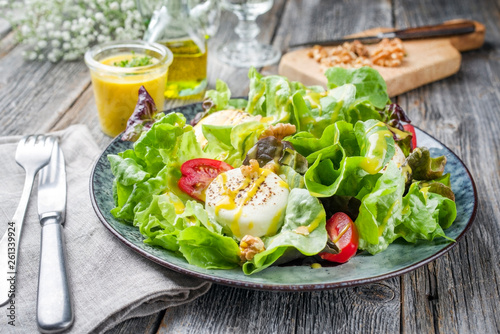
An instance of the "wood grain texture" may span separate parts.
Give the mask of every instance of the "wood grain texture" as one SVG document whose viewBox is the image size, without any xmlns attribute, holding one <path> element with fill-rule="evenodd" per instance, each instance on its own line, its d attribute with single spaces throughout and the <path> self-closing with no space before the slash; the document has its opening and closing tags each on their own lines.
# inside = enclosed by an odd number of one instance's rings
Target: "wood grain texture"
<svg viewBox="0 0 500 334">
<path fill-rule="evenodd" d="M 0 39 L 1 39 L 10 32 L 12 28 L 11 27 L 8 21 L 2 18 L 0 18 Z M 0 49 L 1 51 L 1 46 Z"/>
<path fill-rule="evenodd" d="M 159 325 L 164 315 L 164 312 L 160 312 L 160 313 L 140 318 L 136 318 L 130 319 L 120 324 L 114 328 L 105 332 L 107 334 L 140 334 L 151 334 L 156 333 Z"/>
<path fill-rule="evenodd" d="M 481 50 L 464 52 L 461 70 L 454 76 L 423 87 L 401 96 L 397 100 L 409 114 L 414 123 L 437 138 L 459 155 L 470 170 L 476 182 L 479 196 L 479 208 L 475 223 L 467 235 L 452 251 L 428 265 L 402 277 L 403 284 L 402 331 L 409 333 L 419 332 L 432 333 L 500 333 L 500 313 L 498 309 L 500 268 L 499 264 L 500 216 L 498 193 L 499 193 L 500 139 L 493 134 L 500 130 L 500 83 L 498 75 L 500 67 L 498 46 L 493 46 L 500 38 L 498 20 L 492 23 L 491 17 L 498 17 L 498 5 L 491 1 L 462 2 L 451 5 L 438 1 L 396 1 L 396 27 L 401 28 L 421 24 L 431 24 L 443 19 L 462 17 L 481 20 L 486 26 L 486 44 Z"/>
<path fill-rule="evenodd" d="M 0 66 L 0 102 L 0 116 L 2 120 L 0 131 L 3 135 L 22 134 L 37 132 L 48 132 L 77 99 L 88 85 L 90 81 L 86 66 L 83 62 L 67 62 L 55 64 L 48 62 L 27 62 L 23 60 L 22 54 L 23 46 L 17 46 L 1 59 Z"/>
<path fill-rule="evenodd" d="M 372 332 L 372 328 L 380 329 L 380 333 L 394 333 L 399 331 L 399 320 L 393 316 L 399 313 L 399 278 L 359 287 L 329 291 L 294 293 L 255 291 L 218 285 L 214 285 L 208 293 L 191 303 L 167 310 L 158 333 L 278 333 L 344 333 L 348 332 L 365 333 Z"/>
</svg>

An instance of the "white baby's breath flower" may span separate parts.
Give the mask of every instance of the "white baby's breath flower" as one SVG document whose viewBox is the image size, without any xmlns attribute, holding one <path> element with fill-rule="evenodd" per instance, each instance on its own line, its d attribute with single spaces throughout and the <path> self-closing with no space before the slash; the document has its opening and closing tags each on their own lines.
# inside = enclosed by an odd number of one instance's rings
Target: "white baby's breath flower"
<svg viewBox="0 0 500 334">
<path fill-rule="evenodd" d="M 61 38 L 65 41 L 67 42 L 71 40 L 71 36 L 69 32 L 68 31 L 64 31 L 62 32 L 61 33 Z"/>
<path fill-rule="evenodd" d="M 40 40 L 37 44 L 37 46 L 41 49 L 45 48 L 45 46 L 46 48 L 48 44 L 46 40 Z"/>
<path fill-rule="evenodd" d="M 101 43 L 113 40 L 134 39 L 142 37 L 145 28 L 142 18 L 137 10 L 135 0 L 57 0 L 53 1 L 39 0 L 0 0 L 0 17 L 8 19 L 10 23 L 15 29 L 19 41 L 30 47 L 23 55 L 26 59 L 35 60 L 47 60 L 55 62 L 61 59 L 68 60 L 80 59 L 89 47 L 97 43 Z"/>
<path fill-rule="evenodd" d="M 62 29 L 66 30 L 70 29 L 71 25 L 71 22 L 67 21 L 64 21 L 62 25 Z"/>
<path fill-rule="evenodd" d="M 31 29 L 30 27 L 26 25 L 22 25 L 20 30 L 21 34 L 25 35 L 29 35 L 31 33 Z"/>
<path fill-rule="evenodd" d="M 51 52 L 49 52 L 47 56 L 47 59 L 52 62 L 54 63 L 58 61 L 58 59 L 55 53 Z"/>
<path fill-rule="evenodd" d="M 95 17 L 96 21 L 100 22 L 104 21 L 105 17 L 103 13 L 101 12 L 97 12 L 94 17 Z"/>
<path fill-rule="evenodd" d="M 97 41 L 100 43 L 102 43 L 106 41 L 106 36 L 102 35 L 98 35 L 97 37 Z"/>
<path fill-rule="evenodd" d="M 38 57 L 37 56 L 36 52 L 32 51 L 28 53 L 27 58 L 30 60 L 34 60 Z"/>
</svg>

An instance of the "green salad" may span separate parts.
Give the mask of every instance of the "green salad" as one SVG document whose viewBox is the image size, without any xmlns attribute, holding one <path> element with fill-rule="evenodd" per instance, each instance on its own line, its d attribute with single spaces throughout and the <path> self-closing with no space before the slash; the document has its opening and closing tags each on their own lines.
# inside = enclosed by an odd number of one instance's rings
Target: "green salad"
<svg viewBox="0 0 500 334">
<path fill-rule="evenodd" d="M 456 219 L 456 208 L 448 174 L 444 174 L 446 157 L 431 157 L 428 148 L 418 147 L 414 129 L 404 111 L 390 101 L 384 80 L 375 69 L 365 67 L 358 69 L 330 68 L 326 73 L 328 89 L 316 86 L 308 87 L 278 75 L 263 76 L 252 68 L 249 72 L 250 83 L 248 99 L 232 99 L 230 90 L 224 82 L 217 80 L 216 89 L 207 92 L 203 105 L 204 110 L 189 123 L 181 113 L 158 113 L 153 101 L 143 87 L 140 91 L 138 103 L 121 140 L 134 141 L 133 148 L 108 157 L 115 178 L 113 188 L 115 207 L 112 211 L 114 217 L 139 229 L 145 243 L 177 254 L 193 265 L 208 269 L 229 269 L 241 267 L 245 274 L 254 274 L 272 265 L 311 256 L 318 267 L 325 261 L 344 263 L 361 251 L 375 254 L 385 250 L 394 240 L 401 238 L 410 243 L 442 237 L 451 241 L 444 232 Z"/>
</svg>

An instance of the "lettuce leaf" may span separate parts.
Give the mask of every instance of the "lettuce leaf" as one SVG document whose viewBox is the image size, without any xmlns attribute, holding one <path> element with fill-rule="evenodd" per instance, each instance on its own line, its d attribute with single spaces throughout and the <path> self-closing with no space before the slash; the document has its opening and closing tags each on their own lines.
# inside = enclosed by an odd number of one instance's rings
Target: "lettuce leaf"
<svg viewBox="0 0 500 334">
<path fill-rule="evenodd" d="M 244 160 L 248 151 L 256 144 L 260 135 L 264 131 L 265 127 L 262 123 L 255 121 L 250 121 L 234 125 L 223 126 L 202 124 L 202 130 L 204 135 L 208 142 L 204 150 L 205 155 L 215 159 L 222 160 L 234 167 L 240 166 Z"/>
<path fill-rule="evenodd" d="M 205 94 L 205 100 L 209 99 L 211 102 L 210 107 L 205 110 L 206 112 L 205 116 L 210 113 L 221 110 L 227 109 L 230 99 L 231 93 L 227 85 L 224 81 L 217 79 L 216 82 L 216 90 L 208 90 Z"/>
<path fill-rule="evenodd" d="M 110 163 L 112 172 L 116 177 L 116 181 L 125 186 L 129 186 L 139 182 L 141 182 L 150 177 L 150 174 L 143 170 L 142 166 L 138 162 L 131 158 L 124 158 L 118 155 L 111 155 L 113 154 L 107 156 Z"/>
<path fill-rule="evenodd" d="M 292 106 L 291 97 L 294 91 L 294 86 L 284 77 L 276 75 L 262 77 L 255 69 L 251 69 L 249 74 L 250 80 L 250 87 L 249 98 L 246 111 L 253 115 L 260 115 L 270 119 L 270 123 L 274 124 L 282 122 L 288 122 L 291 120 Z"/>
<path fill-rule="evenodd" d="M 136 141 L 140 137 L 141 133 L 150 129 L 153 123 L 163 116 L 163 114 L 158 114 L 157 108 L 153 99 L 146 90 L 144 86 L 140 86 L 138 93 L 138 101 L 132 114 L 127 122 L 126 129 L 121 139 L 125 141 Z"/>
<path fill-rule="evenodd" d="M 248 275 L 258 272 L 272 265 L 288 248 L 293 247 L 305 255 L 314 255 L 321 251 L 325 246 L 327 241 L 326 224 L 326 216 L 323 207 L 319 201 L 308 193 L 306 189 L 295 188 L 290 191 L 288 204 L 286 210 L 284 223 L 280 231 L 275 236 L 269 237 L 263 239 L 266 250 L 255 255 L 253 259 L 243 264 L 243 272 Z M 310 234 L 304 235 L 296 232 L 296 229 L 301 226 L 308 227 Z"/>
<path fill-rule="evenodd" d="M 347 69 L 339 67 L 331 67 L 325 72 L 328 82 L 328 88 L 331 89 L 348 84 L 353 84 L 356 88 L 356 99 L 369 102 L 376 108 L 383 109 L 389 101 L 390 102 L 385 81 L 377 70 L 370 67 L 362 67 L 358 69 Z"/>
<path fill-rule="evenodd" d="M 355 222 L 359 235 L 359 248 L 374 254 L 383 250 L 398 237 L 394 230 L 400 219 L 402 208 L 402 198 L 404 190 L 404 178 L 394 162 L 391 161 L 383 175 L 377 181 L 373 190 L 362 199 L 358 217 Z"/>
<path fill-rule="evenodd" d="M 383 123 L 377 120 L 369 120 L 364 122 L 359 120 L 354 126 L 344 121 L 339 121 L 327 127 L 319 139 L 307 133 L 302 132 L 286 139 L 295 147 L 298 152 L 306 156 L 308 162 L 312 164 L 305 174 L 305 183 L 308 190 L 316 197 L 329 197 L 334 195 L 345 196 L 358 196 L 362 189 L 369 192 L 380 175 L 377 174 L 390 160 L 394 154 L 394 140 L 391 133 Z"/>
<path fill-rule="evenodd" d="M 413 179 L 418 180 L 431 180 L 439 178 L 443 175 L 445 164 L 446 166 L 446 157 L 442 156 L 434 158 L 431 157 L 429 149 L 425 147 L 419 147 L 414 149 L 407 159 L 408 165 L 411 167 Z"/>
<path fill-rule="evenodd" d="M 395 232 L 409 242 L 415 242 L 419 239 L 432 240 L 436 237 L 443 237 L 453 241 L 445 235 L 443 228 L 448 228 L 456 217 L 456 207 L 454 201 L 435 193 L 429 192 L 427 187 L 420 188 L 418 182 L 414 182 L 411 186 L 407 194 L 403 199 L 403 208 L 402 212 L 401 223 L 396 227 Z"/>
<path fill-rule="evenodd" d="M 377 182 L 373 191 L 362 199 L 358 217 L 355 222 L 360 237 L 359 248 L 375 254 L 384 250 L 396 239 L 402 237 L 407 241 L 414 243 L 419 239 L 432 240 L 437 237 L 443 237 L 451 241 L 445 234 L 443 230 L 449 227 L 457 216 L 455 201 L 436 193 L 430 192 L 428 187 L 421 187 L 419 182 L 414 182 L 407 193 L 403 198 L 404 184 L 404 177 L 391 160 L 387 169 Z"/>
<path fill-rule="evenodd" d="M 115 185 L 116 206 L 111 212 L 116 218 L 130 222 L 134 220 L 135 212 L 146 208 L 154 195 L 158 195 L 168 191 L 185 200 L 192 199 L 178 188 L 177 182 L 181 176 L 180 167 L 185 161 L 195 158 L 199 158 L 205 156 L 197 142 L 191 126 L 185 124 L 185 118 L 182 114 L 172 113 L 166 115 L 154 124 L 149 131 L 143 132 L 138 140 L 134 144 L 134 151 L 125 151 L 120 156 L 108 156 L 113 167 L 112 171 L 116 178 Z"/>
<path fill-rule="evenodd" d="M 231 269 L 239 266 L 240 261 L 239 252 L 239 247 L 235 240 L 229 237 L 218 234 L 210 231 L 205 228 L 197 226 L 192 226 L 180 231 L 178 238 L 179 248 L 180 251 L 189 263 L 207 269 Z"/>
</svg>

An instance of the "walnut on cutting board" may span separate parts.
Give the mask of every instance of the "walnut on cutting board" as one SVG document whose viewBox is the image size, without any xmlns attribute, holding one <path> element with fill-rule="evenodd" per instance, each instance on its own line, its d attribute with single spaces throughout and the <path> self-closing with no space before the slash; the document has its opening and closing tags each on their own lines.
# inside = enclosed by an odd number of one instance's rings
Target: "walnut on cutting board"
<svg viewBox="0 0 500 334">
<path fill-rule="evenodd" d="M 400 39 L 396 38 L 391 40 L 385 38 L 377 44 L 374 51 L 370 53 L 366 47 L 361 42 L 356 40 L 351 43 L 347 42 L 343 44 L 330 49 L 317 45 L 308 51 L 308 57 L 315 59 L 321 66 L 325 70 L 330 67 L 337 66 L 348 68 L 358 68 L 364 66 L 371 66 L 376 65 L 386 67 L 396 67 L 401 65 L 405 54 L 403 44 Z"/>
</svg>

